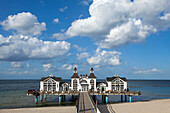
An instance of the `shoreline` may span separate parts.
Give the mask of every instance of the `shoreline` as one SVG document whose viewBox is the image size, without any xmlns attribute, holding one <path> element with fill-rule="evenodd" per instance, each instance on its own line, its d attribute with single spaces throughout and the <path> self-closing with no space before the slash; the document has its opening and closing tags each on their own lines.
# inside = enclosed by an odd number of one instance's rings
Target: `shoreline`
<svg viewBox="0 0 170 113">
<path fill-rule="evenodd" d="M 103 104 L 99 104 L 98 107 L 101 112 L 102 113 L 111 113 L 109 112 L 118 113 L 152 113 L 161 113 L 161 112 L 165 113 L 169 113 L 170 111 L 170 99 L 154 99 L 156 100 L 141 101 L 129 103 L 130 102 L 119 103 Z M 33 113 L 33 112 L 40 113 L 49 113 L 47 112 L 54 113 L 76 113 L 76 106 L 47 106 L 45 107 L 38 107 L 20 108 L 16 108 L 4 109 L 0 109 L 0 113 Z"/>
</svg>

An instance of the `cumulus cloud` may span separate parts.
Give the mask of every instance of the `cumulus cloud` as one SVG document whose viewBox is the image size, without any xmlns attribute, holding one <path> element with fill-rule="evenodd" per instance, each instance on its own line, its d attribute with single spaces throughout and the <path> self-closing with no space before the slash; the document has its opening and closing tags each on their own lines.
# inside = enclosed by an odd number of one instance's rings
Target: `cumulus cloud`
<svg viewBox="0 0 170 113">
<path fill-rule="evenodd" d="M 78 54 L 77 52 L 77 59 L 79 60 L 89 57 L 89 54 L 86 52 L 85 52 Z"/>
<path fill-rule="evenodd" d="M 67 34 L 66 36 L 65 33 L 54 33 L 52 36 L 52 38 L 56 38 L 58 40 L 64 40 L 70 38 Z"/>
<path fill-rule="evenodd" d="M 84 0 L 80 3 L 87 6 L 89 6 L 89 4 L 93 1 L 91 0 Z"/>
<path fill-rule="evenodd" d="M 129 22 L 126 23 L 112 29 L 111 30 L 109 34 L 105 36 L 107 37 L 96 44 L 100 46 L 98 47 L 105 48 L 112 48 L 117 47 L 121 45 L 126 45 L 130 43 L 136 43 L 143 42 L 148 35 L 152 32 L 156 32 L 156 29 L 152 29 L 154 28 L 151 26 L 145 26 L 147 25 L 143 26 L 140 19 L 137 20 L 133 19 L 132 21 L 130 18 Z"/>
<path fill-rule="evenodd" d="M 16 68 L 23 68 L 24 66 L 25 65 L 21 62 L 11 62 L 11 67 Z"/>
<path fill-rule="evenodd" d="M 161 20 L 170 20 L 170 13 L 168 13 L 160 17 Z"/>
<path fill-rule="evenodd" d="M 74 64 L 76 65 L 69 64 L 65 64 L 60 68 L 63 69 L 70 70 L 76 67 L 78 67 L 78 65 Z"/>
<path fill-rule="evenodd" d="M 50 70 L 55 66 L 53 66 L 50 64 L 44 64 L 42 65 L 44 69 L 44 71 L 48 71 Z"/>
<path fill-rule="evenodd" d="M 21 35 L 17 35 L 6 37 L 6 38 L 1 35 L 0 36 L 0 60 L 9 61 L 18 61 L 34 59 L 45 59 L 56 58 L 54 57 L 65 55 L 70 49 L 70 43 L 63 41 L 55 41 L 57 42 L 47 41 L 39 40 L 38 38 L 34 37 L 25 36 Z"/>
<path fill-rule="evenodd" d="M 46 30 L 46 24 L 45 22 L 39 23 L 36 16 L 32 14 L 29 12 L 21 12 L 23 13 L 19 13 L 16 15 L 9 15 L 7 19 L 0 23 L 6 31 L 7 30 L 11 30 L 9 29 L 16 30 L 19 34 L 26 35 L 37 35 L 41 34 L 42 31 Z"/>
<path fill-rule="evenodd" d="M 29 69 L 30 65 L 28 62 L 26 65 Z"/>
<path fill-rule="evenodd" d="M 58 23 L 59 21 L 58 17 L 57 19 L 56 17 L 53 21 L 54 23 Z"/>
<path fill-rule="evenodd" d="M 89 10 L 90 17 L 83 19 L 81 19 L 75 20 L 66 32 L 66 35 L 68 35 L 72 37 L 75 36 L 88 36 L 92 37 L 97 41 L 97 45 L 101 48 L 113 48 L 117 47 L 131 43 L 137 43 L 142 42 L 151 34 L 157 32 L 155 31 L 166 30 L 170 27 L 170 20 L 169 16 L 170 12 L 170 7 L 169 9 L 170 4 L 169 0 L 138 0 L 134 0 L 133 2 L 130 0 L 93 0 L 93 3 L 90 5 Z"/>
<path fill-rule="evenodd" d="M 64 11 L 68 9 L 68 7 L 66 6 L 62 8 L 59 8 L 60 13 L 61 12 L 66 12 Z"/>
<path fill-rule="evenodd" d="M 97 66 L 102 65 L 120 65 L 120 58 L 119 58 L 121 54 L 121 52 L 113 51 L 104 51 L 106 50 L 100 51 L 102 50 L 97 49 L 95 55 L 89 58 L 87 58 L 87 62 L 91 65 L 99 65 Z"/>
<path fill-rule="evenodd" d="M 79 46 L 75 44 L 74 46 L 73 44 L 73 48 L 77 49 L 77 51 L 86 51 L 87 49 L 86 48 L 82 48 Z"/>
<path fill-rule="evenodd" d="M 161 73 L 162 71 L 155 68 L 148 70 L 139 70 L 133 72 L 136 74 L 150 74 Z"/>
</svg>

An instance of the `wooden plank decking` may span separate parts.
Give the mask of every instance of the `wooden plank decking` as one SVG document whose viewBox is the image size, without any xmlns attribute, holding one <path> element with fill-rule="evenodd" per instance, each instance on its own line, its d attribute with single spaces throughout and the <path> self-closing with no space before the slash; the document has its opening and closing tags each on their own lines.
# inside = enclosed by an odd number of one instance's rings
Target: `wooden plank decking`
<svg viewBox="0 0 170 113">
<path fill-rule="evenodd" d="M 79 96 L 79 98 L 78 105 L 79 103 L 78 109 L 78 113 L 96 113 L 95 106 L 92 101 L 89 94 L 86 92 L 81 92 Z"/>
</svg>

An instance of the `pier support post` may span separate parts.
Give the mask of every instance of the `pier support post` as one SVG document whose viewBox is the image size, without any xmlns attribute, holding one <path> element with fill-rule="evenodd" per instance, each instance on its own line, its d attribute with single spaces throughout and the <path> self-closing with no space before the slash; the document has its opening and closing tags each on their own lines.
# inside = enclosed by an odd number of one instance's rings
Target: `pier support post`
<svg viewBox="0 0 170 113">
<path fill-rule="evenodd" d="M 123 95 L 121 95 L 121 102 L 123 102 Z"/>
<path fill-rule="evenodd" d="M 61 100 L 63 103 L 64 99 L 64 95 L 61 96 Z"/>
<path fill-rule="evenodd" d="M 72 100 L 74 100 L 74 95 L 72 95 Z"/>
<path fill-rule="evenodd" d="M 129 97 L 129 101 L 131 104 L 132 100 L 132 97 L 130 95 Z"/>
<path fill-rule="evenodd" d="M 40 100 L 42 103 L 43 99 L 43 95 L 40 95 Z"/>
<path fill-rule="evenodd" d="M 127 102 L 127 95 L 125 95 L 125 102 Z"/>
<path fill-rule="evenodd" d="M 102 103 L 104 103 L 104 95 L 102 95 Z"/>
<path fill-rule="evenodd" d="M 104 96 L 106 97 L 106 104 L 108 104 L 108 96 Z"/>
<path fill-rule="evenodd" d="M 93 95 L 93 100 L 96 101 L 96 97 L 97 96 Z"/>
<path fill-rule="evenodd" d="M 59 105 L 61 102 L 61 96 L 59 96 Z"/>
<path fill-rule="evenodd" d="M 66 101 L 66 95 L 63 95 L 64 99 L 63 97 L 63 100 Z"/>
<path fill-rule="evenodd" d="M 35 103 L 38 104 L 38 98 L 39 97 L 35 96 Z"/>
<path fill-rule="evenodd" d="M 44 95 L 44 99 L 46 102 L 47 98 L 47 95 Z"/>
</svg>

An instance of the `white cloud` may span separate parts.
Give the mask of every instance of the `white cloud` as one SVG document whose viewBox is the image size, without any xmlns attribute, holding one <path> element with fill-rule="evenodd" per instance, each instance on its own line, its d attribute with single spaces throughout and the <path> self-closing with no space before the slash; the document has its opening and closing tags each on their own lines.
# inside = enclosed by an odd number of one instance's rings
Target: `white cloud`
<svg viewBox="0 0 170 113">
<path fill-rule="evenodd" d="M 78 68 L 78 65 L 65 64 L 60 68 L 63 69 L 70 70 L 76 67 Z"/>
<path fill-rule="evenodd" d="M 64 32 L 65 32 L 65 29 L 62 29 L 59 31 Z"/>
<path fill-rule="evenodd" d="M 87 6 L 89 6 L 89 4 L 93 1 L 91 0 L 84 0 L 80 3 Z"/>
<path fill-rule="evenodd" d="M 54 33 L 52 36 L 52 38 L 56 38 L 58 40 L 64 40 L 70 38 L 66 35 L 64 34 L 66 33 Z"/>
<path fill-rule="evenodd" d="M 81 14 L 78 18 L 84 17 L 83 16 L 83 14 Z"/>
<path fill-rule="evenodd" d="M 86 48 L 82 48 L 79 46 L 75 44 L 74 46 L 73 44 L 73 48 L 77 49 L 79 51 L 86 51 L 87 49 Z"/>
<path fill-rule="evenodd" d="M 7 19 L 0 23 L 6 31 L 7 30 L 11 30 L 9 29 L 16 30 L 19 34 L 28 35 L 38 35 L 42 33 L 40 32 L 46 30 L 46 23 L 43 22 L 41 23 L 38 22 L 37 17 L 29 12 L 21 12 L 23 13 L 19 13 L 16 15 L 9 15 Z"/>
<path fill-rule="evenodd" d="M 134 0 L 134 3 L 129 0 L 93 0 L 93 3 L 90 5 L 89 10 L 90 17 L 89 17 L 85 19 L 79 19 L 73 22 L 72 24 L 66 32 L 66 35 L 68 35 L 72 37 L 75 36 L 89 36 L 94 38 L 98 43 L 97 43 L 99 47 L 104 48 L 113 48 L 131 43 L 136 43 L 143 42 L 151 33 L 155 33 L 156 31 L 165 30 L 170 27 L 170 17 L 169 19 L 170 7 L 169 9 L 170 4 L 169 0 L 138 0 Z M 164 12 L 164 16 L 162 18 L 161 16 L 162 12 Z"/>
<path fill-rule="evenodd" d="M 97 49 L 95 55 L 89 58 L 87 58 L 87 62 L 91 65 L 120 65 L 120 61 L 119 57 L 121 54 L 121 52 L 113 51 L 104 51 L 106 50 L 100 51 L 102 50 Z"/>
<path fill-rule="evenodd" d="M 165 15 L 160 17 L 161 20 L 170 20 L 170 13 L 169 13 L 165 14 Z"/>
<path fill-rule="evenodd" d="M 0 36 L 0 60 L 9 61 L 18 61 L 34 59 L 43 59 L 56 58 L 54 57 L 65 55 L 70 49 L 70 43 L 63 41 L 55 41 L 57 42 L 47 41 L 39 40 L 38 38 L 34 37 L 24 36 L 20 35 L 16 35 L 12 36 L 12 35 L 6 38 L 1 35 Z"/>
<path fill-rule="evenodd" d="M 80 60 L 84 58 L 90 57 L 88 56 L 90 55 L 86 52 L 85 52 L 78 54 L 77 52 L 77 59 Z"/>
<path fill-rule="evenodd" d="M 136 74 L 152 74 L 164 72 L 155 68 L 154 68 L 150 70 L 138 70 L 133 72 Z"/>
<path fill-rule="evenodd" d="M 44 71 L 49 71 L 53 66 L 50 64 L 44 64 L 42 65 L 44 69 Z"/>
<path fill-rule="evenodd" d="M 28 62 L 26 65 L 29 69 L 30 65 Z"/>
<path fill-rule="evenodd" d="M 11 67 L 16 68 L 23 68 L 24 66 L 25 65 L 21 62 L 11 62 Z"/>
<path fill-rule="evenodd" d="M 68 9 L 68 7 L 66 6 L 62 8 L 59 8 L 60 13 L 61 12 L 66 12 L 64 11 Z"/>
<path fill-rule="evenodd" d="M 59 23 L 59 19 L 57 18 L 56 18 L 52 21 L 55 23 Z"/>
<path fill-rule="evenodd" d="M 72 53 L 68 53 L 67 56 L 70 56 L 71 54 Z"/>
<path fill-rule="evenodd" d="M 144 26 L 142 25 L 141 20 L 137 20 L 133 19 L 133 20 L 130 19 L 126 24 L 122 24 L 121 26 L 113 28 L 107 36 L 106 34 L 106 38 L 98 42 L 97 45 L 99 45 L 99 47 L 104 48 L 114 48 L 118 46 L 130 44 L 128 43 L 137 43 L 145 41 L 145 38 L 152 32 L 156 32 L 156 28 L 155 30 L 152 26 L 146 26 L 146 25 Z"/>
</svg>

